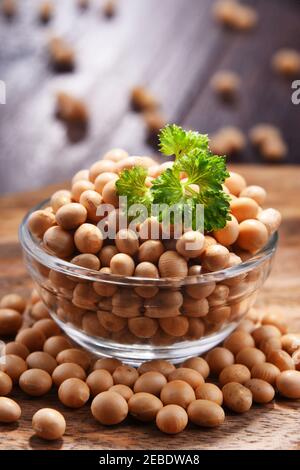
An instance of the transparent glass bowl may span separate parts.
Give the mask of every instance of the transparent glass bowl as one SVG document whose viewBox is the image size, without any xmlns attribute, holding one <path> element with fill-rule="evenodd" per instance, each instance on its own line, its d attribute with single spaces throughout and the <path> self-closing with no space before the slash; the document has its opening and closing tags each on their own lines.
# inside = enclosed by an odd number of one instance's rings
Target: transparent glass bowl
<svg viewBox="0 0 300 470">
<path fill-rule="evenodd" d="M 77 266 L 45 252 L 39 241 L 32 236 L 28 229 L 28 216 L 34 211 L 49 205 L 49 201 L 45 201 L 27 214 L 20 227 L 19 235 L 27 268 L 35 283 L 42 299 L 49 309 L 52 317 L 70 338 L 88 350 L 98 355 L 115 357 L 123 361 L 136 365 L 145 360 L 163 358 L 178 363 L 189 357 L 202 354 L 222 341 L 233 331 L 255 301 L 258 292 L 269 274 L 278 236 L 274 234 L 264 248 L 249 260 L 238 265 L 221 271 L 178 279 L 170 278 L 151 279 L 136 277 L 123 277 L 105 274 Z"/>
</svg>

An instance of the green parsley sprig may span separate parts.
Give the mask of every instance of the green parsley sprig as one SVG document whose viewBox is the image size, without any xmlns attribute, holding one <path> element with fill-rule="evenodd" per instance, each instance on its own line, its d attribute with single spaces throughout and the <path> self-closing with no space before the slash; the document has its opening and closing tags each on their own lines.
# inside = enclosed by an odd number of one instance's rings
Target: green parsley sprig
<svg viewBox="0 0 300 470">
<path fill-rule="evenodd" d="M 153 199 L 149 189 L 146 185 L 147 170 L 145 168 L 138 166 L 128 169 L 123 170 L 119 178 L 116 182 L 116 186 L 117 190 L 119 196 L 127 196 L 127 206 L 129 207 L 135 204 L 142 204 L 149 210 Z"/>
<path fill-rule="evenodd" d="M 138 203 L 143 204 L 149 209 L 152 204 L 166 204 L 170 206 L 176 206 L 178 211 L 184 212 L 184 207 L 188 208 L 192 215 L 193 228 L 196 229 L 196 209 L 198 204 L 202 204 L 204 208 L 204 229 L 208 232 L 222 228 L 226 225 L 227 220 L 230 220 L 229 211 L 229 197 L 223 190 L 222 185 L 229 174 L 226 168 L 225 158 L 212 154 L 209 148 L 208 136 L 192 131 L 187 131 L 174 124 L 162 129 L 159 136 L 159 146 L 161 153 L 168 156 L 175 155 L 175 161 L 173 167 L 165 170 L 162 174 L 153 181 L 150 190 L 146 185 L 146 179 L 147 173 L 145 169 L 138 167 L 123 171 L 116 183 L 118 194 L 127 197 L 128 206 Z M 164 214 L 160 213 L 160 219 L 163 219 Z M 185 178 L 181 177 L 184 172 Z"/>
<path fill-rule="evenodd" d="M 186 131 L 181 127 L 173 124 L 165 126 L 160 132 L 159 137 L 159 148 L 162 153 L 167 156 L 175 155 L 176 160 L 177 159 L 184 155 L 186 155 L 197 148 L 198 149 L 207 149 L 209 141 L 208 136 L 204 134 L 200 134 L 194 131 Z"/>
</svg>

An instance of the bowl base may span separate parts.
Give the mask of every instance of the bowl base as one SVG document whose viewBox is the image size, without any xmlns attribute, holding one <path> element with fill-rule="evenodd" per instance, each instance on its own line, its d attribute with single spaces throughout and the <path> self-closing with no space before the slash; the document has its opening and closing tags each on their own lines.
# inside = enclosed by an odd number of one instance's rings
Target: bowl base
<svg viewBox="0 0 300 470">
<path fill-rule="evenodd" d="M 181 342 L 166 346 L 157 346 L 142 344 L 123 344 L 99 338 L 85 333 L 71 325 L 62 321 L 52 312 L 50 312 L 56 322 L 69 338 L 89 352 L 100 357 L 112 357 L 120 360 L 123 362 L 133 366 L 138 366 L 143 362 L 155 359 L 164 359 L 176 364 L 180 363 L 191 357 L 199 356 L 213 348 L 223 341 L 237 326 L 237 322 L 231 323 L 219 331 L 199 340 Z"/>
</svg>

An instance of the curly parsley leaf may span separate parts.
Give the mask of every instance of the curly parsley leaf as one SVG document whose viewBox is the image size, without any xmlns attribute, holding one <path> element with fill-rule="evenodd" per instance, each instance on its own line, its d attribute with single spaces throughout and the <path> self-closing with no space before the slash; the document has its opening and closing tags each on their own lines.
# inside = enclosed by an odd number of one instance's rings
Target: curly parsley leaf
<svg viewBox="0 0 300 470">
<path fill-rule="evenodd" d="M 215 230 L 221 229 L 225 226 L 227 221 L 230 220 L 229 209 L 229 196 L 225 193 L 221 191 L 217 192 L 208 189 L 203 192 L 200 192 L 197 201 L 198 204 L 204 204 L 204 226 L 205 230 L 209 232 Z"/>
<path fill-rule="evenodd" d="M 188 155 L 184 155 L 175 163 L 175 167 L 179 170 L 187 174 L 188 180 L 187 184 L 194 184 L 198 185 L 201 191 L 209 189 L 217 191 L 222 191 L 222 184 L 229 175 L 229 174 L 226 168 L 226 163 L 224 157 L 220 157 L 216 155 L 212 155 L 208 150 L 196 150 L 191 151 Z"/>
<path fill-rule="evenodd" d="M 153 198 L 153 204 L 160 204 L 164 203 L 170 205 L 172 205 L 182 199 L 184 195 L 184 190 L 180 181 L 179 174 L 176 170 L 172 169 L 168 169 L 165 171 L 153 181 L 153 184 L 150 191 L 151 191 Z"/>
<path fill-rule="evenodd" d="M 159 137 L 159 146 L 161 153 L 167 156 L 175 155 L 176 159 L 181 157 L 182 155 L 187 154 L 191 151 L 197 149 L 203 149 L 207 148 L 208 144 L 208 136 L 194 131 L 186 131 L 179 126 L 174 124 L 165 126 L 160 132 Z"/>
<path fill-rule="evenodd" d="M 209 181 L 202 176 L 195 173 L 190 173 L 185 169 L 187 176 L 187 180 L 180 180 L 180 173 L 176 167 L 172 169 L 169 169 L 153 182 L 153 186 L 151 188 L 151 192 L 153 196 L 153 203 L 158 204 L 168 204 L 168 206 L 178 206 L 178 209 L 183 215 L 185 206 L 187 205 L 192 214 L 192 225 L 193 229 L 198 229 L 201 221 L 196 219 L 197 209 L 197 205 L 204 205 L 204 229 L 208 232 L 222 228 L 226 225 L 226 221 L 230 219 L 229 214 L 229 197 L 224 193 L 220 182 L 214 184 L 214 189 L 209 188 Z M 201 186 L 199 186 L 199 192 L 193 185 L 197 185 L 201 179 Z M 163 218 L 164 214 L 160 216 Z"/>
<path fill-rule="evenodd" d="M 157 203 L 161 203 L 166 202 L 170 205 L 178 204 L 181 206 L 188 203 L 192 209 L 193 228 L 196 224 L 196 211 L 197 205 L 202 204 L 204 207 L 204 227 L 206 231 L 216 230 L 225 226 L 226 222 L 229 218 L 229 197 L 223 192 L 222 184 L 229 175 L 226 166 L 225 158 L 213 155 L 209 149 L 209 144 L 207 136 L 190 131 L 185 131 L 180 127 L 173 125 L 163 129 L 160 135 L 160 140 L 164 153 L 170 153 L 175 154 L 176 158 L 175 162 L 172 168 L 163 173 L 160 177 L 155 180 L 151 189 L 153 196 L 153 200 Z M 186 178 L 180 179 L 181 172 L 185 174 Z"/>
<path fill-rule="evenodd" d="M 167 215 L 168 208 L 174 208 L 183 217 L 187 210 L 191 216 L 193 229 L 197 229 L 200 222 L 197 218 L 198 214 L 198 205 L 202 204 L 204 208 L 204 229 L 209 232 L 223 228 L 230 219 L 229 210 L 229 196 L 224 193 L 222 185 L 229 174 L 226 168 L 225 158 L 214 155 L 210 152 L 208 137 L 193 131 L 187 131 L 174 124 L 165 127 L 159 134 L 161 152 L 166 155 L 175 155 L 176 159 L 173 167 L 166 170 L 152 182 L 152 186 L 149 190 L 146 184 L 147 170 L 141 167 L 136 167 L 122 172 L 116 183 L 117 191 L 120 196 L 127 196 L 127 203 L 128 207 L 134 204 L 143 204 L 149 210 L 152 204 L 163 204 L 164 208 L 160 210 L 159 217 L 162 222 Z M 182 180 L 182 173 L 186 176 Z"/>
<path fill-rule="evenodd" d="M 117 190 L 119 196 L 127 197 L 127 206 L 129 207 L 134 204 L 142 204 L 149 209 L 153 198 L 146 184 L 146 178 L 148 174 L 146 169 L 139 166 L 137 166 L 130 169 L 123 170 L 119 176 L 119 178 L 116 182 L 116 186 Z"/>
</svg>

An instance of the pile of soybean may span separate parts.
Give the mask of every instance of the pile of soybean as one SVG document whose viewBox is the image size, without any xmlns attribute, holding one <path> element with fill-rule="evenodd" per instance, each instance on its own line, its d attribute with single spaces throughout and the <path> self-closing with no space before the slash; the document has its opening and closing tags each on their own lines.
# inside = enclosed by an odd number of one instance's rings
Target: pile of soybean
<svg viewBox="0 0 300 470">
<path fill-rule="evenodd" d="M 263 208 L 267 195 L 265 189 L 256 185 L 248 185 L 244 177 L 238 173 L 230 172 L 222 190 L 230 196 L 230 218 L 224 228 L 203 234 L 194 230 L 184 231 L 178 239 L 172 233 L 166 238 L 165 228 L 156 217 L 149 216 L 133 230 L 127 223 L 122 228 L 119 220 L 124 211 L 119 206 L 119 197 L 116 184 L 123 171 L 141 165 L 147 173 L 147 184 L 151 185 L 153 180 L 172 166 L 174 162 L 170 161 L 159 164 L 149 157 L 131 156 L 123 149 L 111 149 L 89 168 L 81 170 L 74 175 L 70 189 L 62 189 L 53 193 L 48 207 L 33 212 L 28 221 L 28 228 L 43 250 L 77 266 L 98 271 L 109 281 L 111 275 L 137 277 L 148 279 L 170 278 L 183 279 L 189 276 L 211 273 L 236 266 L 249 259 L 266 245 L 281 223 L 281 214 L 275 208 Z M 53 304 L 59 318 L 99 337 L 126 344 L 144 343 L 159 346 L 187 340 L 197 340 L 237 318 L 245 307 L 243 300 L 230 300 L 232 296 L 237 296 L 251 285 L 250 274 L 230 279 L 216 285 L 212 282 L 206 285 L 187 285 L 183 290 L 160 289 L 156 286 L 120 287 L 108 283 L 86 281 L 52 270 L 48 272 L 43 269 L 43 282 L 54 295 L 48 295 L 48 305 Z M 112 210 L 105 216 L 99 214 L 99 210 L 104 209 L 109 203 Z M 108 239 L 105 232 L 111 235 Z M 57 300 L 57 290 L 60 295 Z"/>
<path fill-rule="evenodd" d="M 225 408 L 238 414 L 247 412 L 253 403 L 266 404 L 272 401 L 277 393 L 291 399 L 300 399 L 300 334 L 288 334 L 286 324 L 279 315 L 271 314 L 260 315 L 256 308 L 250 311 L 247 318 L 241 321 L 238 327 L 224 342 L 222 347 L 217 347 L 208 352 L 205 357 L 193 357 L 176 367 L 166 360 L 154 360 L 144 363 L 137 368 L 126 365 L 114 358 L 95 359 L 85 351 L 74 346 L 51 318 L 34 290 L 27 308 L 32 314 L 32 327 L 23 326 L 23 313 L 26 308 L 26 300 L 16 294 L 7 294 L 0 302 L 0 338 L 15 335 L 15 339 L 6 343 L 1 355 L 0 376 L 0 423 L 11 423 L 20 419 L 22 411 L 20 405 L 8 397 L 14 387 L 18 386 L 30 397 L 40 397 L 50 393 L 52 387 L 56 389 L 59 401 L 67 408 L 77 409 L 89 403 L 90 412 L 101 425 L 115 425 L 124 421 L 128 414 L 143 422 L 153 421 L 163 433 L 174 434 L 184 431 L 189 421 L 198 426 L 207 428 L 219 426 L 225 421 Z M 55 409 L 41 408 L 32 417 L 32 428 L 41 439 L 54 440 L 62 437 L 66 428 L 65 417 Z"/>
</svg>

